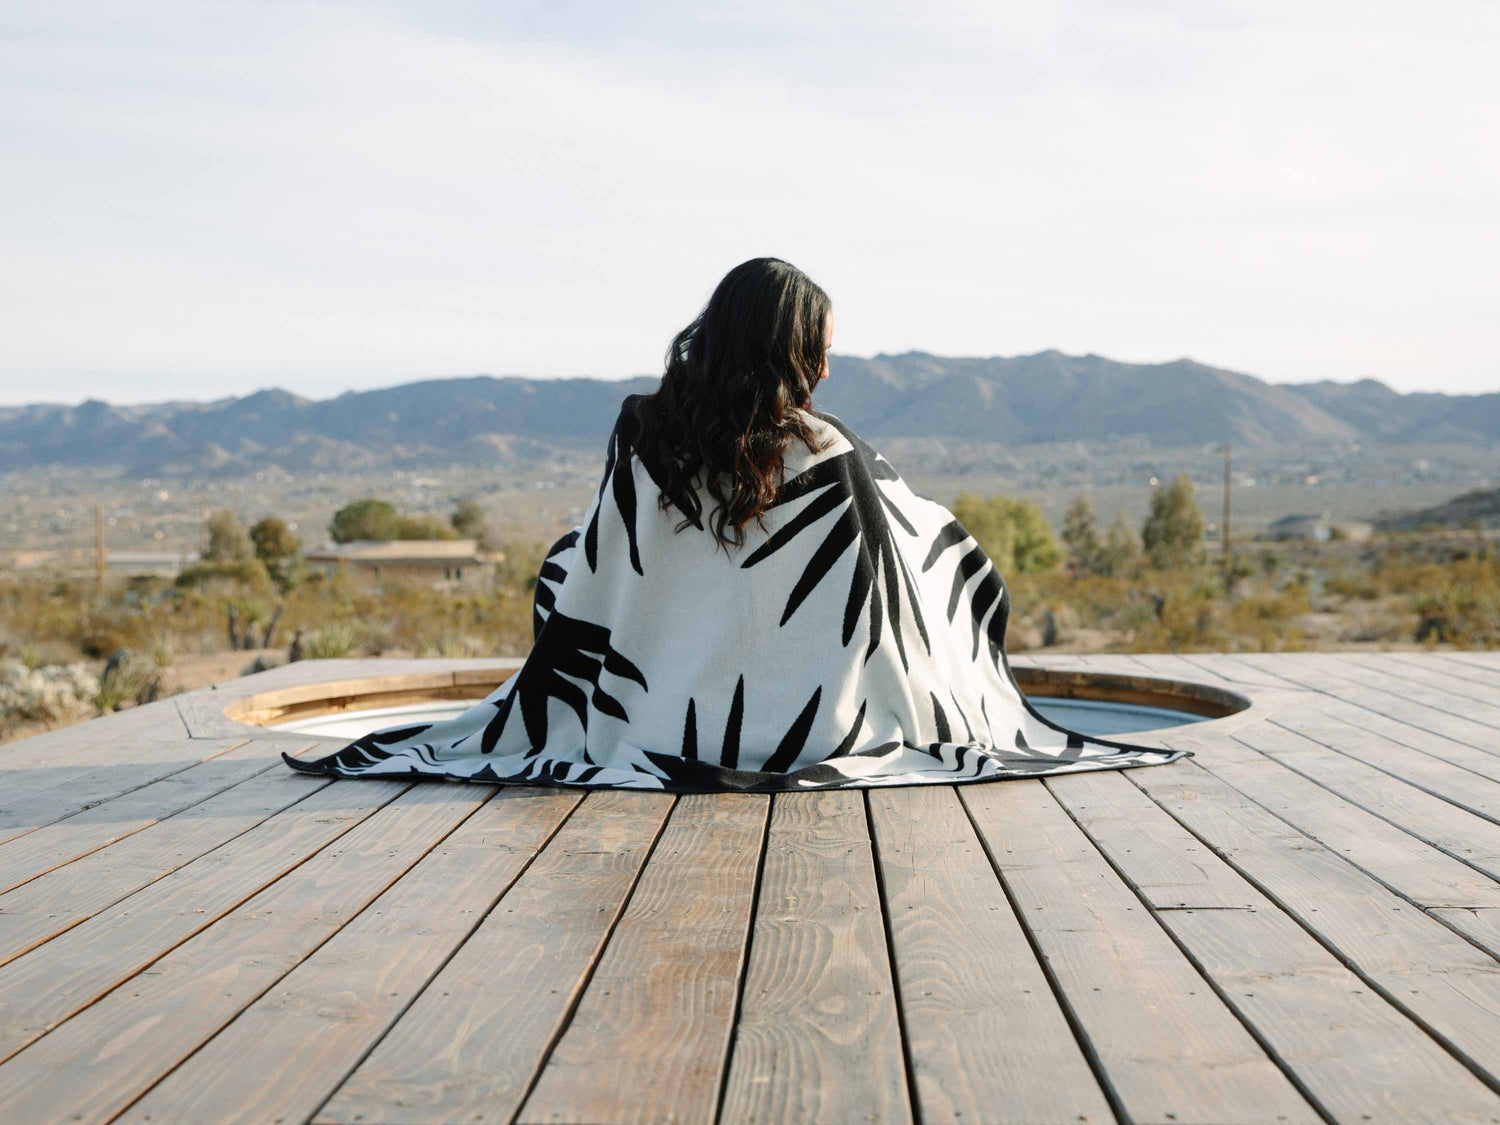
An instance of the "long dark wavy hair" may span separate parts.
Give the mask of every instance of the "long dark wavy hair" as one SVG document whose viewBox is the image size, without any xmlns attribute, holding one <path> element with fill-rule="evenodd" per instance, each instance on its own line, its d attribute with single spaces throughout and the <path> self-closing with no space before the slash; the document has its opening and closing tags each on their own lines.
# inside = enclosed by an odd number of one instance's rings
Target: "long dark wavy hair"
<svg viewBox="0 0 1500 1125">
<path fill-rule="evenodd" d="M 766 257 L 745 261 L 725 275 L 698 316 L 671 341 L 659 389 L 637 400 L 635 450 L 659 478 L 661 509 L 677 504 L 686 517 L 676 530 L 702 523 L 702 502 L 692 484 L 700 470 L 715 506 L 706 524 L 720 547 L 742 546 L 749 521 L 764 527 L 762 517 L 782 481 L 782 454 L 792 440 L 802 440 L 812 453 L 822 448 L 800 409 L 809 408 L 813 391 L 825 368 L 825 326 L 832 306 L 826 293 L 800 270 L 781 259 Z"/>
</svg>

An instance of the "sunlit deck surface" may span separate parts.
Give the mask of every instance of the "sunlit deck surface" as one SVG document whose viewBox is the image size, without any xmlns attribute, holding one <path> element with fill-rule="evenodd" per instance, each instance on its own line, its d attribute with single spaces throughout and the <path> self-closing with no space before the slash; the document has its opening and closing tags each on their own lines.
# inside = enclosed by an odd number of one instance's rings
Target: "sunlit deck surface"
<svg viewBox="0 0 1500 1125">
<path fill-rule="evenodd" d="M 1018 663 L 1194 681 L 1250 696 L 1249 711 L 1140 740 L 1193 748 L 1197 756 L 1164 766 L 985 784 L 786 795 L 672 795 L 315 778 L 292 773 L 276 755 L 314 741 L 232 722 L 224 706 L 270 688 L 373 675 L 464 675 L 495 661 L 310 661 L 0 748 L 0 1122 L 323 1122 L 1106 1122 L 1500 1121 L 1500 653 L 1019 658 Z"/>
</svg>

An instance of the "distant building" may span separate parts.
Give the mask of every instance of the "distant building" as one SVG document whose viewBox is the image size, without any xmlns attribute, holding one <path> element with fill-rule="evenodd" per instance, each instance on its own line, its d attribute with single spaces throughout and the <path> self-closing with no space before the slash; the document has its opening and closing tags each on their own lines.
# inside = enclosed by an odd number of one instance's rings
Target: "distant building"
<svg viewBox="0 0 1500 1125">
<path fill-rule="evenodd" d="M 1275 540 L 1290 540 L 1297 539 L 1323 542 L 1335 539 L 1361 541 L 1368 540 L 1373 530 L 1372 525 L 1363 521 L 1331 520 L 1327 511 L 1319 514 L 1295 514 L 1286 516 L 1269 524 L 1266 535 Z"/>
<path fill-rule="evenodd" d="M 481 588 L 489 585 L 494 579 L 494 564 L 504 560 L 504 552 L 481 551 L 474 539 L 355 541 L 343 544 L 327 544 L 304 555 L 307 565 L 332 576 L 341 566 L 351 575 L 377 581 L 420 581 L 443 587 Z"/>
</svg>

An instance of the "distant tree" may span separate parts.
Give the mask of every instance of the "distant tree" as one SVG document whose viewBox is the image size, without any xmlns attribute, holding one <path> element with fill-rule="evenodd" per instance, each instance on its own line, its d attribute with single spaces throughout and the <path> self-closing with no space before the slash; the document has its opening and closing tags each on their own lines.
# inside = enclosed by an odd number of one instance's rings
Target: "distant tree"
<svg viewBox="0 0 1500 1125">
<path fill-rule="evenodd" d="M 1094 573 L 1098 571 L 1100 543 L 1091 502 L 1087 493 L 1080 493 L 1065 513 L 1062 538 L 1084 571 Z"/>
<path fill-rule="evenodd" d="M 453 539 L 458 537 L 449 523 L 435 515 L 401 515 L 397 517 L 394 533 L 390 538 L 406 540 Z"/>
<path fill-rule="evenodd" d="M 1204 519 L 1198 504 L 1192 482 L 1186 473 L 1182 473 L 1166 488 L 1159 486 L 1153 491 L 1149 513 L 1142 526 L 1141 539 L 1143 547 L 1153 566 L 1160 569 L 1197 562 L 1201 559 L 1204 528 Z"/>
<path fill-rule="evenodd" d="M 453 529 L 460 537 L 481 540 L 487 537 L 486 518 L 483 506 L 474 498 L 468 497 L 460 500 L 455 510 L 450 517 L 450 522 Z"/>
<path fill-rule="evenodd" d="M 364 498 L 353 502 L 338 510 L 333 516 L 329 526 L 330 533 L 335 543 L 346 543 L 358 540 L 389 540 L 397 537 L 398 515 L 393 505 L 386 501 L 373 498 Z"/>
<path fill-rule="evenodd" d="M 263 518 L 250 528 L 249 535 L 254 547 L 255 556 L 268 565 L 296 556 L 301 548 L 300 540 L 290 530 L 284 520 L 274 515 Z"/>
<path fill-rule="evenodd" d="M 279 516 L 267 516 L 251 527 L 250 537 L 254 545 L 256 557 L 263 563 L 269 575 L 284 592 L 301 579 L 301 543 Z M 267 631 L 268 639 L 274 631 L 274 623 Z M 269 647 L 271 642 L 267 639 L 262 647 Z"/>
<path fill-rule="evenodd" d="M 1139 538 L 1122 512 L 1109 529 L 1096 554 L 1094 572 L 1107 577 L 1122 575 L 1141 554 Z"/>
<path fill-rule="evenodd" d="M 952 507 L 954 515 L 976 540 L 1002 573 L 1029 574 L 1046 572 L 1056 568 L 1062 560 L 1062 552 L 1039 508 L 1031 501 L 1000 496 L 984 499 L 968 493 L 959 496 Z"/>
<path fill-rule="evenodd" d="M 231 510 L 221 509 L 210 513 L 206 520 L 207 544 L 203 553 L 203 561 L 218 562 L 238 562 L 255 558 L 255 549 L 249 535 Z"/>
</svg>

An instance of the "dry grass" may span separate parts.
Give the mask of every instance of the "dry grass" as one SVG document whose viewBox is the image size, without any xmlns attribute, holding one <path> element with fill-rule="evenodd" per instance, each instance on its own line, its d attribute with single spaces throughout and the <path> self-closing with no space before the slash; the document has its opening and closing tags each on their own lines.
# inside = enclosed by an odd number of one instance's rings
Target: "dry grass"
<svg viewBox="0 0 1500 1125">
<path fill-rule="evenodd" d="M 1017 652 L 1047 644 L 1057 651 L 1271 651 L 1429 645 L 1484 649 L 1500 645 L 1500 561 L 1482 540 L 1407 535 L 1369 544 L 1257 544 L 1241 550 L 1227 585 L 1218 562 L 1163 571 L 1137 566 L 1118 576 L 1071 575 L 1063 571 L 1013 576 L 1010 648 Z M 182 685 L 179 668 L 213 665 L 216 653 L 237 670 L 249 665 L 254 652 L 229 653 L 228 619 L 233 606 L 240 635 L 268 660 L 282 659 L 300 631 L 302 656 L 524 656 L 531 646 L 532 587 L 543 549 L 540 544 L 510 550 L 490 589 L 450 593 L 419 584 L 373 586 L 343 577 L 311 578 L 282 593 L 257 574 L 200 573 L 182 585 L 163 579 L 134 579 L 97 594 L 86 579 L 0 577 L 0 654 L 30 670 L 84 661 L 97 676 L 106 657 L 122 647 L 134 653 L 127 670 L 102 687 L 94 706 L 102 711 L 132 704 L 143 679 L 157 683 L 164 694 Z M 272 651 L 261 650 L 265 628 L 280 610 Z M 0 740 L 16 730 L 20 717 L 0 715 Z"/>
</svg>

